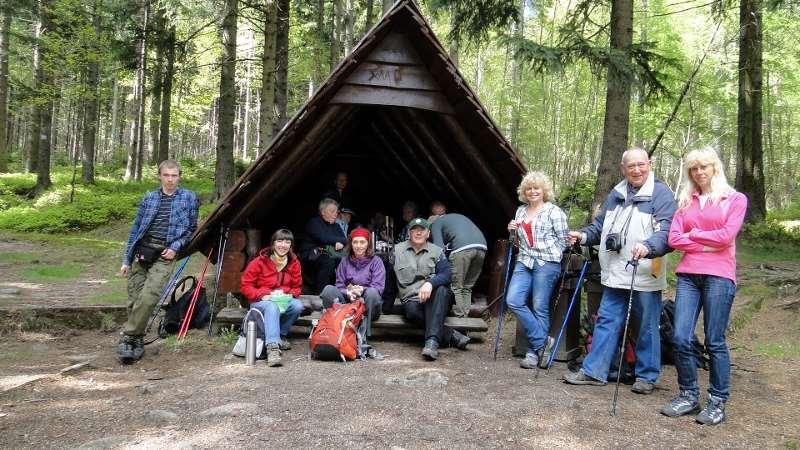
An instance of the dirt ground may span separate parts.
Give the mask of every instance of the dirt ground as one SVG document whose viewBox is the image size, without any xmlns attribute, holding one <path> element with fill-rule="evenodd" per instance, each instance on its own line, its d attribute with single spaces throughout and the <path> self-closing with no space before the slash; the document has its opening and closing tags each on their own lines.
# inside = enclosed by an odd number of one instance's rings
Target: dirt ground
<svg viewBox="0 0 800 450">
<path fill-rule="evenodd" d="M 384 361 L 326 362 L 308 360 L 304 336 L 293 336 L 294 348 L 284 354 L 284 367 L 268 369 L 262 360 L 253 368 L 229 354 L 230 345 L 195 331 L 183 345 L 164 340 L 148 346 L 145 358 L 133 366 L 119 366 L 113 354 L 117 333 L 92 331 L 14 332 L 0 336 L 0 448 L 212 448 L 238 446 L 253 448 L 500 448 L 722 448 L 798 448 L 800 436 L 796 407 L 800 400 L 800 311 L 780 307 L 793 297 L 765 296 L 762 304 L 732 337 L 733 387 L 726 423 L 718 427 L 702 427 L 690 417 L 670 419 L 657 412 L 676 392 L 675 368 L 666 365 L 656 391 L 648 397 L 631 393 L 628 386 L 621 386 L 617 417 L 608 414 L 614 384 L 603 387 L 571 387 L 560 382 L 567 368 L 561 362 L 534 379 L 534 371 L 521 369 L 510 353 L 515 321 L 506 320 L 502 350 L 496 362 L 491 353 L 494 324 L 485 340 L 471 345 L 469 351 L 443 350 L 439 362 L 424 362 L 419 355 L 421 342 L 376 338 L 372 343 L 387 356 Z M 108 279 L 111 263 L 105 259 L 73 281 L 64 281 L 58 288 L 80 304 L 103 284 L 86 282 L 93 279 Z M 0 272 L 0 288 L 14 282 L 21 266 L 9 262 Z M 745 311 L 753 299 L 737 298 L 738 311 Z M 707 386 L 707 372 L 699 372 L 702 389 Z M 59 370 L 89 362 L 62 375 Z M 0 244 L 20 246 L 39 244 L 5 242 Z M 785 272 L 799 269 L 794 265 L 781 268 Z M 45 297 L 33 302 L 42 308 Z"/>
<path fill-rule="evenodd" d="M 180 347 L 166 346 L 163 340 L 148 347 L 145 358 L 134 366 L 120 366 L 113 357 L 115 333 L 73 332 L 55 336 L 42 333 L 19 333 L 3 337 L 0 347 L 0 448 L 211 448 L 243 445 L 252 448 L 364 447 L 381 448 L 616 448 L 620 447 L 655 448 L 733 447 L 738 448 L 796 448 L 800 437 L 795 406 L 800 400 L 798 393 L 798 357 L 775 358 L 756 355 L 742 343 L 756 340 L 754 329 L 763 318 L 757 317 L 734 342 L 733 390 L 726 424 L 713 428 L 697 425 L 691 417 L 668 419 L 656 411 L 675 394 L 675 369 L 667 366 L 655 392 L 648 396 L 632 394 L 627 386 L 621 386 L 617 417 L 608 414 L 613 387 L 571 387 L 559 381 L 567 366 L 559 363 L 535 379 L 533 371 L 520 369 L 506 343 L 497 361 L 492 361 L 490 340 L 472 345 L 469 351 L 444 350 L 439 362 L 423 362 L 419 355 L 419 342 L 375 341 L 375 345 L 386 354 L 386 360 L 344 363 L 312 361 L 306 357 L 307 346 L 302 336 L 293 338 L 294 348 L 284 354 L 284 367 L 268 369 L 262 360 L 254 367 L 247 367 L 241 359 L 229 355 L 229 347 L 198 332 Z M 62 368 L 89 360 L 90 366 L 59 376 Z M 513 320 L 507 323 L 504 342 L 512 341 Z M 13 388 L 33 375 L 46 376 Z M 700 372 L 702 386 L 706 386 L 707 372 Z"/>
</svg>

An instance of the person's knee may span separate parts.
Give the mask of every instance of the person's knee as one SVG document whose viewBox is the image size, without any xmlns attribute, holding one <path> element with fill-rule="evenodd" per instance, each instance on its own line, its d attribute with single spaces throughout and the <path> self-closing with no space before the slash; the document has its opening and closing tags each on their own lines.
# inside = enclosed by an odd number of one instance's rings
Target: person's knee
<svg viewBox="0 0 800 450">
<path fill-rule="evenodd" d="M 330 307 L 333 304 L 339 302 L 339 292 L 337 287 L 330 285 L 326 285 L 323 289 L 320 295 L 320 299 L 322 300 L 323 307 L 326 308 Z"/>
<path fill-rule="evenodd" d="M 694 344 L 694 335 L 689 333 L 684 333 L 679 331 L 675 329 L 671 338 L 672 344 L 676 350 L 683 352 L 693 352 Z"/>
<path fill-rule="evenodd" d="M 305 307 L 302 301 L 301 301 L 297 299 L 292 299 L 287 308 L 287 312 L 294 314 L 300 315 L 303 311 Z"/>
</svg>

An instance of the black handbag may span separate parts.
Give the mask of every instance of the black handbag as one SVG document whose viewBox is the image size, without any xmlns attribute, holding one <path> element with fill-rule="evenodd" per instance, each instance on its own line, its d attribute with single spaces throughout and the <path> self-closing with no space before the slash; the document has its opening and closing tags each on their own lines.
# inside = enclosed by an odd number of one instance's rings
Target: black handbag
<svg viewBox="0 0 800 450">
<path fill-rule="evenodd" d="M 146 245 L 141 242 L 137 245 L 136 252 L 136 258 L 140 263 L 145 264 L 152 264 L 157 261 L 160 257 L 164 247 L 159 247 Z"/>
</svg>

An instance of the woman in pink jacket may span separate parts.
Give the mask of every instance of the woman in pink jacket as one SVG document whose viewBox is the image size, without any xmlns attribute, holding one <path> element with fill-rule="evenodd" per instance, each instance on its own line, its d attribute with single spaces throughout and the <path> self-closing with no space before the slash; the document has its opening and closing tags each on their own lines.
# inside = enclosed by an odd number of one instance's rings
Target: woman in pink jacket
<svg viewBox="0 0 800 450">
<path fill-rule="evenodd" d="M 725 420 L 725 405 L 730 393 L 730 358 L 725 336 L 736 288 L 736 275 L 735 240 L 743 221 L 747 206 L 747 199 L 743 194 L 736 191 L 727 183 L 720 158 L 712 148 L 691 151 L 685 158 L 686 179 L 679 196 L 679 207 L 674 216 L 669 233 L 669 245 L 684 254 L 676 269 L 677 279 L 673 336 L 679 392 L 662 410 L 663 415 L 674 417 L 700 412 L 694 419 L 701 424 L 716 425 Z M 701 412 L 697 379 L 697 362 L 692 343 L 697 320 L 702 309 L 705 343 L 711 359 L 708 402 Z"/>
</svg>

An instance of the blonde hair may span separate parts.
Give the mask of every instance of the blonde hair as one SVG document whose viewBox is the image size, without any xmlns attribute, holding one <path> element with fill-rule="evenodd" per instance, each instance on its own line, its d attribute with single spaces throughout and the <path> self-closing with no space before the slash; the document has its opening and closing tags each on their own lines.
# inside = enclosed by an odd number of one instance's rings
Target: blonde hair
<svg viewBox="0 0 800 450">
<path fill-rule="evenodd" d="M 527 203 L 525 196 L 525 190 L 532 186 L 540 188 L 543 192 L 543 201 L 546 202 L 550 201 L 555 196 L 553 188 L 552 182 L 548 176 L 542 172 L 536 171 L 532 171 L 525 174 L 520 183 L 517 189 L 518 198 L 520 202 Z"/>
<path fill-rule="evenodd" d="M 684 175 L 685 179 L 681 188 L 678 199 L 679 208 L 687 208 L 691 203 L 692 197 L 695 192 L 701 193 L 700 187 L 696 184 L 691 175 L 691 170 L 701 164 L 712 165 L 715 173 L 711 176 L 709 198 L 715 205 L 724 196 L 729 194 L 734 190 L 728 183 L 724 171 L 723 164 L 716 151 L 711 147 L 705 147 L 703 148 L 690 151 L 684 158 Z"/>
</svg>

